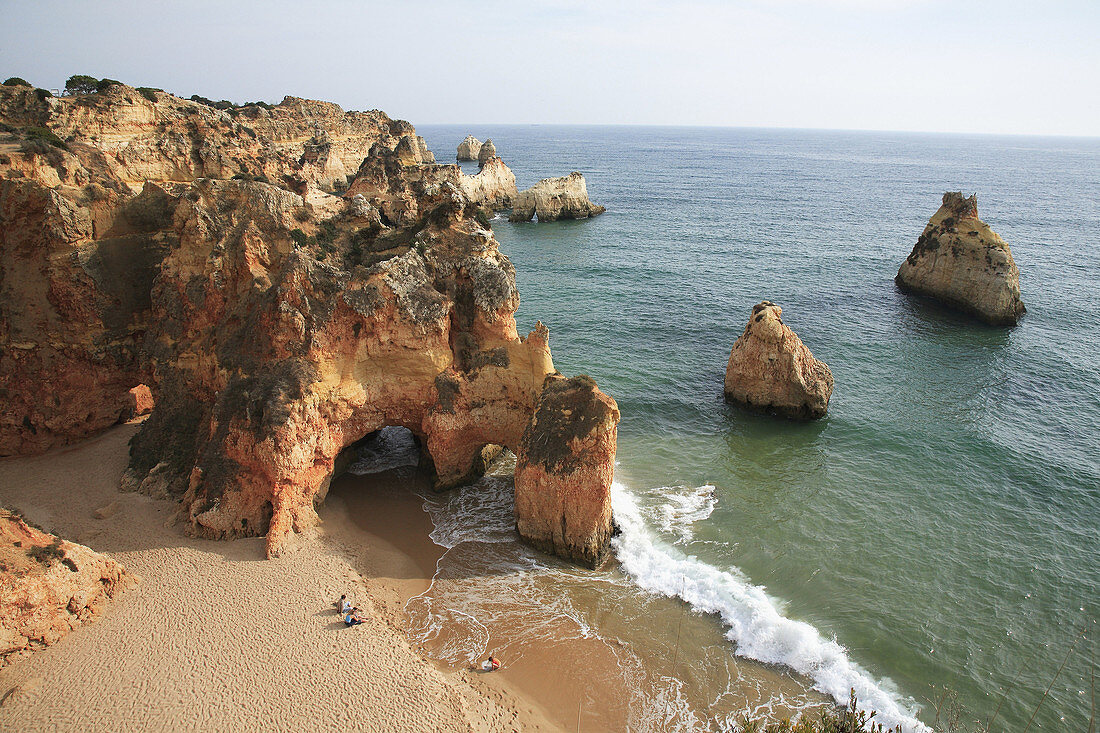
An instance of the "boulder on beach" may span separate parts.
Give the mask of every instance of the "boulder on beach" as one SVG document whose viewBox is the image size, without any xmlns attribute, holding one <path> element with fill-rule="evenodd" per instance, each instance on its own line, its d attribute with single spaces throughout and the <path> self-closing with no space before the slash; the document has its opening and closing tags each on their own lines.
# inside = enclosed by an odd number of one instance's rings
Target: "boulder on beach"
<svg viewBox="0 0 1100 733">
<path fill-rule="evenodd" d="M 725 377 L 724 392 L 727 400 L 750 409 L 777 414 L 794 419 L 815 419 L 825 415 L 834 384 L 831 372 L 825 363 L 815 358 L 799 338 L 781 319 L 782 309 L 770 301 L 763 301 L 754 307 L 747 326 L 732 348 Z"/>
<path fill-rule="evenodd" d="M 468 135 L 458 146 L 456 159 L 459 161 L 477 161 L 482 147 L 482 143 L 472 135 Z"/>
<path fill-rule="evenodd" d="M 477 159 L 480 167 L 484 167 L 488 161 L 497 156 L 496 148 L 491 139 L 487 139 L 481 146 L 477 155 Z"/>
<path fill-rule="evenodd" d="M 917 294 L 930 296 L 954 308 L 973 315 L 991 325 L 1015 325 L 1026 309 L 1020 298 L 1019 273 L 1008 244 L 978 217 L 976 195 L 964 198 L 961 192 L 946 192 L 943 197 L 941 207 L 931 218 L 906 261 L 901 265 L 895 280 L 900 289 Z"/>
<path fill-rule="evenodd" d="M 539 222 L 547 222 L 562 219 L 585 219 L 604 213 L 605 208 L 594 204 L 590 201 L 584 176 L 578 172 L 572 172 L 568 176 L 543 179 L 530 188 L 517 194 L 510 220 L 514 222 L 530 221 L 532 217 L 537 216 Z"/>
</svg>

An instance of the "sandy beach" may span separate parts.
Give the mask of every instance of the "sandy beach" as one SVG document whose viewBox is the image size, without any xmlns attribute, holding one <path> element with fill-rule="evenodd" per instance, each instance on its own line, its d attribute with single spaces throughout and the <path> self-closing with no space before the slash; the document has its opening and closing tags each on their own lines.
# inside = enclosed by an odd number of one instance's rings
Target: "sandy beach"
<svg viewBox="0 0 1100 733">
<path fill-rule="evenodd" d="M 116 558 L 141 580 L 110 605 L 98 620 L 69 634 L 57 644 L 11 663 L 0 671 L 0 730 L 266 730 L 321 729 L 406 731 L 557 730 L 557 726 L 504 676 L 441 669 L 410 646 L 402 629 L 404 600 L 426 588 L 434 568 L 429 519 L 414 494 L 394 490 L 379 497 L 370 527 L 352 522 L 336 495 L 321 510 L 323 525 L 315 532 L 298 536 L 291 549 L 278 559 L 265 560 L 263 538 L 221 542 L 190 538 L 173 519 L 174 504 L 117 490 L 134 425 L 123 425 L 82 443 L 41 456 L 0 460 L 0 505 L 15 508 L 46 529 Z M 366 624 L 347 630 L 331 604 L 345 592 L 368 614 Z M 111 516 L 97 520 L 92 513 L 105 506 Z"/>
</svg>

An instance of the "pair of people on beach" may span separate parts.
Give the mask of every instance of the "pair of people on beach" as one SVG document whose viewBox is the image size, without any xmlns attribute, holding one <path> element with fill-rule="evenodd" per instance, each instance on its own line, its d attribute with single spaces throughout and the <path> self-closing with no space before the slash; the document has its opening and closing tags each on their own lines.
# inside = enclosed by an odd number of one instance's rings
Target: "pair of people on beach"
<svg viewBox="0 0 1100 733">
<path fill-rule="evenodd" d="M 338 613 L 344 615 L 344 624 L 348 627 L 364 623 L 364 619 L 361 616 L 361 610 L 358 606 L 353 606 L 347 598 L 346 594 L 342 594 L 338 600 L 334 603 L 337 609 Z"/>
</svg>

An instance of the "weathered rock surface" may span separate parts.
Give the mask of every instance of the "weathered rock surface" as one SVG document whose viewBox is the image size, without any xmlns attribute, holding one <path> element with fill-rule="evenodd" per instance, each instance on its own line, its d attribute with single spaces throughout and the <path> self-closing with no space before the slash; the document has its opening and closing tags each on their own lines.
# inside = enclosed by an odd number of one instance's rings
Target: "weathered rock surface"
<svg viewBox="0 0 1100 733">
<path fill-rule="evenodd" d="M 459 161 L 475 161 L 479 159 L 479 154 L 482 147 L 482 143 L 472 135 L 468 135 L 458 146 L 456 159 Z"/>
<path fill-rule="evenodd" d="M 458 185 L 469 200 L 494 210 L 506 209 L 512 206 L 517 196 L 517 190 L 514 174 L 499 156 L 495 156 L 486 161 L 477 174 L 472 176 L 460 173 Z"/>
<path fill-rule="evenodd" d="M 612 530 L 610 491 L 614 470 L 619 411 L 614 400 L 600 391 L 590 378 L 583 376 L 567 379 L 554 374 L 549 378 L 539 398 L 534 417 L 526 428 L 517 455 L 515 490 L 516 528 L 521 537 L 535 547 L 592 567 L 600 565 L 607 558 Z"/>
<path fill-rule="evenodd" d="M 948 192 L 943 195 L 942 205 L 930 220 L 907 259 L 901 266 L 895 280 L 903 290 L 933 297 L 950 306 L 975 316 L 991 325 L 1014 325 L 1026 310 L 1020 297 L 1019 272 L 1007 243 L 978 218 L 976 195 L 965 199 L 960 192 Z"/>
<path fill-rule="evenodd" d="M 91 434 L 139 409 L 133 387 L 148 384 L 156 407 L 132 441 L 125 487 L 176 499 L 193 533 L 213 537 L 267 535 L 269 554 L 277 554 L 291 532 L 313 525 L 340 450 L 386 425 L 406 426 L 419 438 L 441 488 L 466 482 L 483 469 L 486 446 L 504 446 L 516 453 L 553 367 L 544 325 L 521 339 L 514 318 L 518 301 L 513 268 L 484 224 L 483 205 L 506 196 L 510 171 L 494 157 L 476 177 L 464 177 L 457 165 L 432 165 L 414 128 L 376 113 L 339 114 L 333 105 L 295 100 L 255 113 L 274 137 L 260 145 L 232 116 L 159 93 L 155 104 L 123 90 L 24 110 L 12 96 L 0 98 L 2 121 L 17 128 L 25 118 L 81 139 L 56 155 L 46 150 L 33 178 L 22 172 L 30 152 L 0 159 L 0 387 L 8 405 L 0 419 L 0 454 L 36 452 Z M 332 137 L 352 125 L 362 149 L 353 154 L 352 135 L 342 137 L 341 156 L 360 156 L 354 179 L 342 198 L 320 190 L 337 157 L 310 168 L 280 148 L 275 140 L 300 141 L 299 120 L 308 120 L 309 135 Z M 201 125 L 207 150 L 182 164 L 173 141 L 189 138 L 191 125 Z M 268 180 L 225 180 L 242 162 L 262 163 Z M 134 194 L 136 174 L 150 179 Z M 143 128 L 136 119 L 139 111 L 153 121 Z"/>
<path fill-rule="evenodd" d="M 89 622 L 104 609 L 107 602 L 136 580 L 119 563 L 84 546 L 62 540 L 27 524 L 23 519 L 0 508 L 0 664 L 7 662 L 9 655 L 43 647 L 55 642 L 77 626 Z"/>
<path fill-rule="evenodd" d="M 487 139 L 480 147 L 477 158 L 480 167 L 484 167 L 489 160 L 497 156 L 497 152 L 494 144 L 491 139 Z"/>
<path fill-rule="evenodd" d="M 547 222 L 562 219 L 584 219 L 604 213 L 605 207 L 595 205 L 589 200 L 586 183 L 583 175 L 578 172 L 572 172 L 568 176 L 544 179 L 528 189 L 517 194 L 510 218 L 512 222 L 529 221 L 536 216 L 539 222 Z"/>
<path fill-rule="evenodd" d="M 763 301 L 754 307 L 747 326 L 732 348 L 725 377 L 724 392 L 727 400 L 748 408 L 798 419 L 813 419 L 825 416 L 834 384 L 831 372 L 825 363 L 815 358 L 794 332 L 781 319 L 782 309 L 769 301 Z"/>
</svg>

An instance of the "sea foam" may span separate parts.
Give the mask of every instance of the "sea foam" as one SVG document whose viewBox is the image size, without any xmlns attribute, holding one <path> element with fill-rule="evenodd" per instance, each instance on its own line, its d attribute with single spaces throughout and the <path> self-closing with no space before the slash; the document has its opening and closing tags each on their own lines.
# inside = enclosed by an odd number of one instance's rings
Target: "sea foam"
<svg viewBox="0 0 1100 733">
<path fill-rule="evenodd" d="M 810 624 L 785 617 L 762 587 L 751 584 L 743 578 L 686 555 L 661 540 L 648 528 L 641 509 L 634 496 L 617 481 L 612 487 L 613 513 L 622 531 L 613 541 L 615 553 L 624 570 L 636 584 L 648 591 L 671 597 L 678 596 L 699 612 L 717 614 L 728 628 L 726 637 L 736 644 L 737 655 L 767 663 L 784 665 L 814 680 L 816 688 L 844 704 L 853 688 L 863 709 L 878 711 L 875 720 L 890 728 L 901 725 L 906 733 L 932 733 L 889 691 L 889 681 L 878 681 L 848 657 L 846 649 L 834 640 L 827 640 Z M 673 506 L 687 508 L 686 503 L 699 513 L 706 512 L 708 503 L 678 496 Z M 669 510 L 669 516 L 676 516 L 676 508 Z"/>
</svg>

